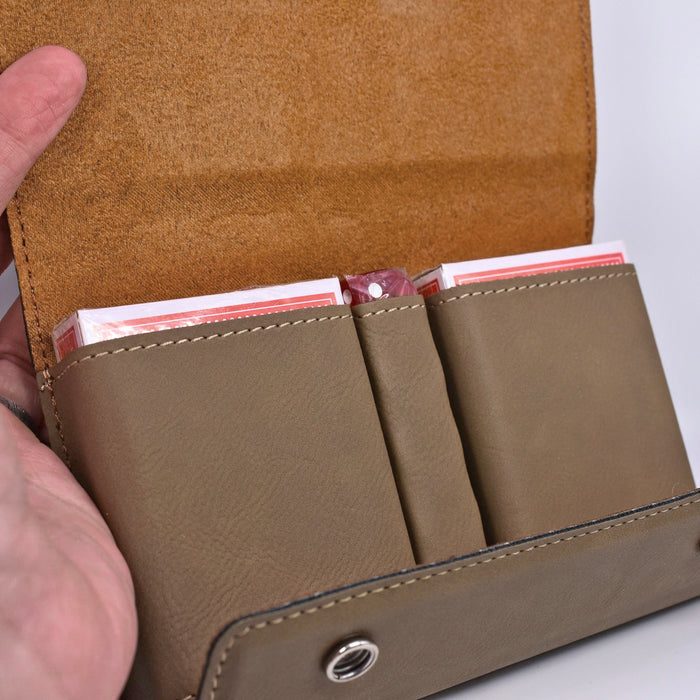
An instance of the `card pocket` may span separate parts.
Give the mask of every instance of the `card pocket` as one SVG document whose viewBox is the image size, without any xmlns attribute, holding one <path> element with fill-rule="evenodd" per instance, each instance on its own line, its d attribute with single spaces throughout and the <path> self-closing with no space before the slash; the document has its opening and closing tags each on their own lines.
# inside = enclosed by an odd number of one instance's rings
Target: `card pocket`
<svg viewBox="0 0 700 700">
<path fill-rule="evenodd" d="M 616 265 L 460 286 L 431 296 L 427 302 L 431 324 L 447 378 L 452 405 L 465 449 L 489 544 L 505 542 L 602 517 L 688 492 L 695 486 L 633 265 Z"/>
<path fill-rule="evenodd" d="M 482 549 L 485 545 L 482 523 L 467 471 L 461 441 L 451 411 L 444 376 L 431 331 L 422 297 L 402 297 L 359 304 L 352 309 L 374 394 L 416 560 L 419 565 Z"/>
<path fill-rule="evenodd" d="M 228 620 L 299 597 L 413 566 L 414 560 L 370 386 L 350 310 L 346 307 L 325 307 L 173 330 L 105 342 L 72 353 L 41 379 L 45 410 L 55 417 L 51 427 L 54 442 L 101 509 L 133 573 L 140 618 L 140 666 L 150 668 L 154 698 L 177 698 L 196 688 L 211 641 Z"/>
</svg>

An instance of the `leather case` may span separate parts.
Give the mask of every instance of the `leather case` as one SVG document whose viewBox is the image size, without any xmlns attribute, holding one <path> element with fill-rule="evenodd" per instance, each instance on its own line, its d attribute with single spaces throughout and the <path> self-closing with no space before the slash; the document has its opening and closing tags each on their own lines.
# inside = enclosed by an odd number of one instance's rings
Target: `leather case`
<svg viewBox="0 0 700 700">
<path fill-rule="evenodd" d="M 75 115 L 22 185 L 8 211 L 28 335 L 54 448 L 74 469 L 107 516 L 141 586 L 140 610 L 157 610 L 164 598 L 153 590 L 157 575 L 139 562 L 166 556 L 150 530 L 179 532 L 196 546 L 225 553 L 234 543 L 231 520 L 212 519 L 205 499 L 188 509 L 186 529 L 181 529 L 183 493 L 193 487 L 192 472 L 170 471 L 153 457 L 163 483 L 141 489 L 139 471 L 101 463 L 107 446 L 89 446 L 82 399 L 116 411 L 102 385 L 135 409 L 114 369 L 126 363 L 164 373 L 151 357 L 188 357 L 226 347 L 231 338 L 106 355 L 78 364 L 59 380 L 49 338 L 55 323 L 76 309 L 212 293 L 247 286 L 404 265 L 414 274 L 438 262 L 587 243 L 591 239 L 595 136 L 588 5 L 584 0 L 417 3 L 407 0 L 290 3 L 279 0 L 140 3 L 6 0 L 0 7 L 0 66 L 41 44 L 60 43 L 80 53 L 88 67 L 89 87 Z M 179 614 L 191 616 L 197 637 L 174 639 L 166 626 L 146 618 L 129 697 L 162 698 L 419 697 L 700 594 L 700 493 L 693 493 L 609 518 L 362 582 L 367 570 L 379 571 L 395 543 L 396 569 L 404 567 L 406 537 L 391 525 L 375 566 L 338 553 L 338 575 L 320 570 L 318 581 L 346 580 L 329 592 L 271 589 L 245 591 L 247 610 L 214 596 Z M 329 649 L 355 634 L 375 641 L 380 655 L 369 673 L 349 683 L 333 684 L 323 672 Z M 237 558 L 221 556 L 171 563 L 164 577 L 181 567 L 170 585 L 178 596 L 201 580 L 238 588 Z M 161 398 L 186 404 L 194 399 L 158 385 L 158 376 L 147 375 L 154 394 L 143 399 L 165 431 L 168 416 L 194 421 L 209 436 L 215 423 L 183 406 L 161 413 Z M 313 508 L 295 486 L 276 499 L 290 515 L 290 538 L 297 522 L 308 523 Z M 169 379 L 179 381 L 191 370 L 212 386 L 215 376 L 195 361 L 167 366 Z M 374 497 L 383 501 L 371 530 L 398 504 L 395 490 L 385 483 Z M 196 485 L 203 497 L 224 483 L 217 468 L 207 467 L 212 483 Z M 129 440 L 112 431 L 109 444 L 129 458 Z M 219 435 L 202 449 L 210 455 L 234 439 Z M 378 435 L 378 417 L 363 414 L 370 435 Z M 277 335 L 272 331 L 242 337 L 267 340 Z M 324 455 L 329 446 L 314 435 L 314 444 Z M 342 425 L 339 435 L 350 436 L 357 427 Z M 113 420 L 133 423 L 125 409 Z M 380 469 L 389 462 L 373 453 Z M 204 338 L 220 331 L 203 327 Z"/>
<path fill-rule="evenodd" d="M 445 379 L 430 327 L 423 298 L 414 296 L 387 299 L 356 305 L 352 309 L 405 517 L 416 561 L 420 565 L 447 559 L 461 553 L 481 550 L 485 545 L 483 526 L 465 462 L 462 444 L 450 406 Z"/>
<path fill-rule="evenodd" d="M 413 567 L 415 561 L 349 307 L 324 307 L 172 330 L 97 343 L 72 353 L 50 371 L 51 394 L 44 379 L 40 384 L 47 412 L 53 399 L 61 408 L 61 441 L 78 477 L 98 502 L 132 570 L 140 615 L 140 657 L 149 675 L 138 683 L 157 688 L 154 697 L 182 697 L 184 688 L 196 687 L 211 641 L 228 621 L 258 608 L 262 600 L 274 605 L 354 581 Z"/>
<path fill-rule="evenodd" d="M 443 291 L 428 298 L 431 321 L 443 361 L 455 413 L 490 544 L 506 542 L 610 515 L 688 492 L 694 488 L 693 478 L 633 264 L 609 266 L 470 284 Z"/>
</svg>

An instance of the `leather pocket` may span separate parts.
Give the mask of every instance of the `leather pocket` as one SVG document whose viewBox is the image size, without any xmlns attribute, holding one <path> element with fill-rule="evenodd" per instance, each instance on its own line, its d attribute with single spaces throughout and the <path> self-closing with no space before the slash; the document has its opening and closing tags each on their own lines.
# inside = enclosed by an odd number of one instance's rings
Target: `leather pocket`
<svg viewBox="0 0 700 700">
<path fill-rule="evenodd" d="M 197 687 L 209 645 L 228 620 L 299 597 L 413 566 L 413 556 L 352 316 L 347 307 L 325 307 L 161 332 L 101 343 L 72 353 L 53 369 L 49 378 L 40 374 L 47 415 L 55 415 L 54 440 L 99 506 L 133 572 L 141 623 L 140 666 L 147 667 L 154 683 L 149 697 L 178 698 Z"/>
<path fill-rule="evenodd" d="M 433 331 L 446 373 L 449 390 L 489 543 L 505 542 L 598 518 L 688 492 L 695 486 L 633 265 L 620 265 L 465 285 L 432 295 L 427 302 Z"/>
<path fill-rule="evenodd" d="M 485 546 L 482 523 L 465 464 L 461 441 L 451 411 L 440 360 L 436 350 L 422 297 L 401 297 L 357 305 L 352 309 L 374 394 L 416 560 L 420 565 L 479 550 Z"/>
</svg>

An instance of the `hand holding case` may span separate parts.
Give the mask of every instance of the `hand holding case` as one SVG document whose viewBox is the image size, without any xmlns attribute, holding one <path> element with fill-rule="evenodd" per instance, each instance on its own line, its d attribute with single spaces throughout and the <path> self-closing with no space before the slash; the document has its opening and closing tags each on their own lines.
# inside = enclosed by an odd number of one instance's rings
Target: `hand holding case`
<svg viewBox="0 0 700 700">
<path fill-rule="evenodd" d="M 55 449 L 63 456 L 81 436 L 55 381 L 49 337 L 54 324 L 76 308 L 138 302 L 402 264 L 414 273 L 437 262 L 577 244 L 590 241 L 595 143 L 588 9 L 586 2 L 456 2 L 422 5 L 402 0 L 367 3 L 134 3 L 9 2 L 0 7 L 0 60 L 2 67 L 42 43 L 61 43 L 78 52 L 88 65 L 89 86 L 78 111 L 20 188 L 9 214 L 29 339 Z M 344 588 L 234 622 L 214 643 L 197 692 L 198 673 L 191 669 L 177 691 L 212 700 L 237 697 L 418 697 L 699 594 L 697 542 L 700 523 L 696 493 L 617 517 L 381 579 L 357 584 L 361 571 Z M 376 640 L 381 658 L 367 676 L 346 685 L 333 685 L 323 676 L 323 658 L 336 642 L 358 632 Z M 179 659 L 165 659 L 157 669 L 141 647 L 132 696 L 170 697 L 171 688 L 142 679 L 166 676 Z M 177 518 L 181 484 L 169 479 L 150 508 L 157 518 Z M 69 461 L 94 494 L 103 466 Z M 134 492 L 113 469 L 111 496 L 133 506 Z M 110 521 L 120 543 L 128 523 Z M 250 614 L 271 604 L 262 599 Z M 157 607 L 154 597 L 138 604 Z M 210 611 L 220 601 L 201 602 Z"/>
</svg>

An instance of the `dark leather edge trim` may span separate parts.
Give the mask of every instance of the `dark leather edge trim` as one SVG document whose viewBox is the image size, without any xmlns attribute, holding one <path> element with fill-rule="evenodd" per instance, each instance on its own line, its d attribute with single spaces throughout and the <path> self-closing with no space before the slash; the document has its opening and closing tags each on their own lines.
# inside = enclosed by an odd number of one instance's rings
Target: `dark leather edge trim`
<svg viewBox="0 0 700 700">
<path fill-rule="evenodd" d="M 422 581 L 428 581 L 483 564 L 536 551 L 553 545 L 570 543 L 578 539 L 637 522 L 686 507 L 700 504 L 700 488 L 686 494 L 600 519 L 540 535 L 502 544 L 445 561 L 418 567 L 360 582 L 291 602 L 285 605 L 239 618 L 225 627 L 213 643 L 208 656 L 208 661 L 197 695 L 198 700 L 216 700 L 218 682 L 225 664 L 235 644 L 250 633 L 280 624 L 286 621 L 326 610 L 340 604 L 347 604 L 370 595 L 385 592 L 389 593 L 402 587 Z"/>
</svg>

